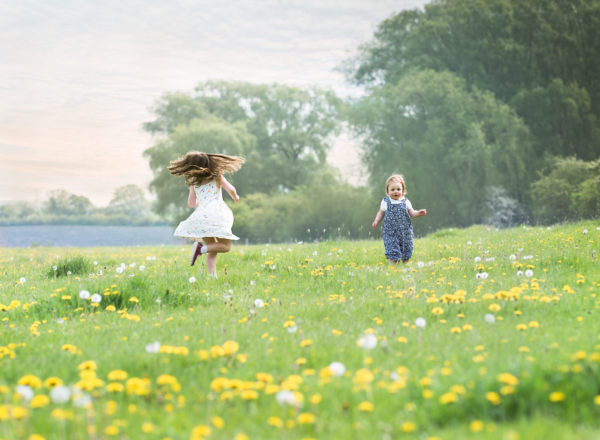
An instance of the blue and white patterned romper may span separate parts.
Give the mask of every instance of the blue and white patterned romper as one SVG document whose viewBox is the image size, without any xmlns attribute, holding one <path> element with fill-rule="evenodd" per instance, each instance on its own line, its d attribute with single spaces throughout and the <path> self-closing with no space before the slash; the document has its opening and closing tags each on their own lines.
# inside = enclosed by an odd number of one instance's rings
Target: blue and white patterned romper
<svg viewBox="0 0 600 440">
<path fill-rule="evenodd" d="M 383 199 L 387 205 L 387 209 L 385 212 L 383 228 L 383 238 L 385 249 L 385 255 L 388 260 L 397 261 L 410 259 L 413 253 L 413 230 L 411 220 L 406 203 L 406 198 L 402 198 L 400 203 L 392 204 L 389 197 Z"/>
</svg>

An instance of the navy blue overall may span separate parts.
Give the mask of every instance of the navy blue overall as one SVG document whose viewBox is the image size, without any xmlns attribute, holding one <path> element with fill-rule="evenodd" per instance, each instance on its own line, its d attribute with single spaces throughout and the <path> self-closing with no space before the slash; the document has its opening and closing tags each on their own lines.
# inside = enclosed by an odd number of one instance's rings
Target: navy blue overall
<svg viewBox="0 0 600 440">
<path fill-rule="evenodd" d="M 387 197 L 383 199 L 387 204 L 387 209 L 385 212 L 383 228 L 383 237 L 385 249 L 385 255 L 388 260 L 397 261 L 410 259 L 413 253 L 413 230 L 411 221 L 406 204 L 406 200 L 404 197 L 399 204 L 392 204 L 390 198 Z"/>
</svg>

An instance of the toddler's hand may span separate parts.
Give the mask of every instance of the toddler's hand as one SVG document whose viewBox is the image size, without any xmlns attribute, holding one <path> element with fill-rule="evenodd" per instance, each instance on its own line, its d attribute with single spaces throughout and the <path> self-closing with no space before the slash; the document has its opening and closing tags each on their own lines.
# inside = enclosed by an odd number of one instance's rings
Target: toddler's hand
<svg viewBox="0 0 600 440">
<path fill-rule="evenodd" d="M 372 228 L 374 231 L 377 227 L 377 224 L 378 223 L 374 222 L 372 224 Z"/>
<path fill-rule="evenodd" d="M 427 213 L 426 209 L 421 209 L 419 212 L 421 216 L 423 216 L 427 215 Z"/>
</svg>

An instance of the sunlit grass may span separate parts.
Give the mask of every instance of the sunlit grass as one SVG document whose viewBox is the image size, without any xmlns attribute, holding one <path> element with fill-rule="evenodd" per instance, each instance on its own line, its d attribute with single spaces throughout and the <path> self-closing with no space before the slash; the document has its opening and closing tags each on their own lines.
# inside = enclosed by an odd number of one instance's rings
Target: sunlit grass
<svg viewBox="0 0 600 440">
<path fill-rule="evenodd" d="M 380 241 L 242 246 L 219 258 L 220 277 L 215 280 L 187 265 L 188 246 L 72 249 L 56 248 L 3 249 L 1 256 L 0 305 L 3 328 L 0 339 L 0 438 L 114 438 L 185 439 L 216 438 L 425 438 L 527 438 L 592 438 L 600 432 L 600 324 L 598 320 L 600 222 L 590 222 L 546 228 L 524 227 L 501 231 L 481 227 L 443 231 L 416 241 L 414 257 L 409 265 L 388 266 Z M 85 273 L 53 276 L 48 269 L 73 256 L 89 264 Z"/>
</svg>

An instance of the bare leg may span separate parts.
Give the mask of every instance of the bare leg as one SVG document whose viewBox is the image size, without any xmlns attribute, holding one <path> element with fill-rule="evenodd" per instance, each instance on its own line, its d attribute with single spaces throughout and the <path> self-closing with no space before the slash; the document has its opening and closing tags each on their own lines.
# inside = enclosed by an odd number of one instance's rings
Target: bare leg
<svg viewBox="0 0 600 440">
<path fill-rule="evenodd" d="M 399 262 L 396 260 L 392 260 L 388 259 L 388 262 L 393 265 L 395 265 Z"/>
<path fill-rule="evenodd" d="M 218 239 L 211 237 L 204 237 L 203 240 L 207 248 L 207 256 L 206 258 L 207 268 L 209 276 L 216 276 L 216 271 L 217 259 L 218 253 L 225 253 L 229 251 L 231 247 L 231 240 L 227 239 Z"/>
</svg>

